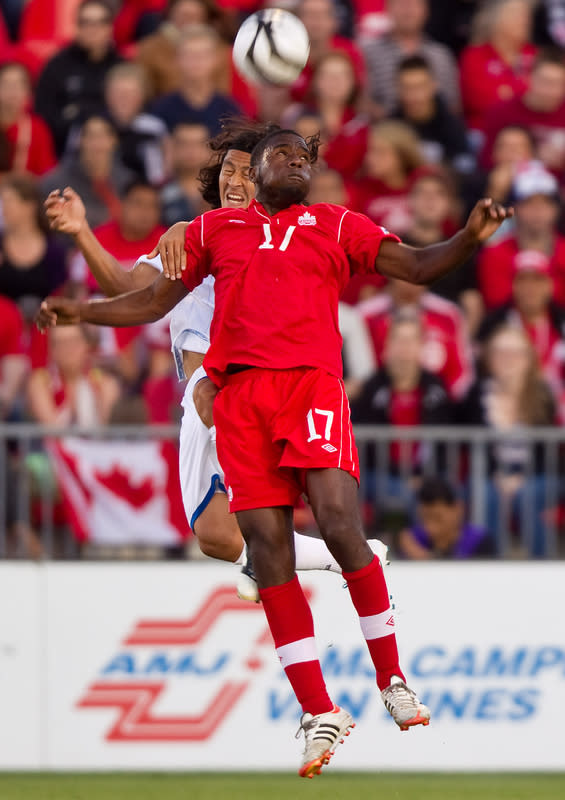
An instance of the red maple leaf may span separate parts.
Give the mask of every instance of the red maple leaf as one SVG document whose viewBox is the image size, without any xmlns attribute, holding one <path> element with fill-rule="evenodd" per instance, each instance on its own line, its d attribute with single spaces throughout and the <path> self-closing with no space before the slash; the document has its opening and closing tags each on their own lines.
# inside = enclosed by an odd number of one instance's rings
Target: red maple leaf
<svg viewBox="0 0 565 800">
<path fill-rule="evenodd" d="M 154 480 L 150 477 L 145 478 L 141 483 L 134 485 L 128 472 L 114 465 L 111 471 L 106 473 L 99 471 L 95 471 L 95 476 L 98 482 L 107 488 L 113 493 L 123 499 L 129 504 L 138 509 L 147 504 L 153 497 L 155 493 Z"/>
</svg>

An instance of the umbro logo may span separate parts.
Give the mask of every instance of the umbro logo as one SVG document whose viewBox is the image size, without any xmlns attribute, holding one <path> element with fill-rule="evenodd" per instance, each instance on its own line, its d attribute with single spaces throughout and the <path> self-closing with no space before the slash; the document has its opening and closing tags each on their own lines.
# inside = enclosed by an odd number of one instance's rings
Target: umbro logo
<svg viewBox="0 0 565 800">
<path fill-rule="evenodd" d="M 395 626 L 394 615 L 391 615 L 390 617 L 385 624 L 389 626 L 394 627 Z"/>
<path fill-rule="evenodd" d="M 306 211 L 305 213 L 298 218 L 298 226 L 313 226 L 317 224 L 317 220 L 315 216 Z"/>
<path fill-rule="evenodd" d="M 326 450 L 326 451 L 331 453 L 337 451 L 337 448 L 330 443 L 325 443 L 327 444 L 322 445 L 322 449 Z"/>
</svg>

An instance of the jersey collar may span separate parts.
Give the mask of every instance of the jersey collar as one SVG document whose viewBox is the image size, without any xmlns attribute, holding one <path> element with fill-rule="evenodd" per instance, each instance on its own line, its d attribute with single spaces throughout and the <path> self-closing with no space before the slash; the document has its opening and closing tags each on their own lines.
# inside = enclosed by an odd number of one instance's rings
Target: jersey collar
<svg viewBox="0 0 565 800">
<path fill-rule="evenodd" d="M 269 221 L 275 218 L 281 214 L 285 214 L 290 211 L 303 209 L 307 207 L 303 204 L 295 204 L 283 209 L 276 214 L 271 216 L 265 209 L 262 204 L 255 199 L 253 199 L 249 205 L 248 210 L 253 212 Z"/>
</svg>

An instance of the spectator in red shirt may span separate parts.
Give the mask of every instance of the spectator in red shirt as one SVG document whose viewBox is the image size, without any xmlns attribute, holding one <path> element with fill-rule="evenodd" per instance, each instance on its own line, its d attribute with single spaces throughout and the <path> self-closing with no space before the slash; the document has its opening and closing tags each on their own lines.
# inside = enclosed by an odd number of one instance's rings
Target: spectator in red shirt
<svg viewBox="0 0 565 800">
<path fill-rule="evenodd" d="M 494 138 L 492 150 L 492 162 L 493 166 L 488 175 L 486 182 L 485 196 L 491 197 L 500 202 L 505 202 L 510 193 L 513 181 L 516 173 L 522 165 L 536 159 L 536 146 L 531 132 L 527 128 L 511 124 L 501 129 Z"/>
<path fill-rule="evenodd" d="M 50 131 L 43 119 L 29 111 L 32 98 L 31 84 L 28 72 L 21 64 L 9 62 L 0 66 L 0 171 L 29 172 L 40 176 L 54 167 L 56 163 L 53 140 Z"/>
<path fill-rule="evenodd" d="M 557 181 L 553 175 L 545 170 L 539 162 L 528 162 L 516 175 L 512 191 L 515 209 L 515 231 L 504 239 L 484 248 L 478 257 L 478 285 L 488 310 L 510 301 L 512 294 L 512 281 L 514 274 L 514 258 L 521 250 L 533 250 L 543 253 L 550 259 L 555 301 L 565 306 L 565 238 L 558 233 L 557 226 L 560 210 L 559 189 Z"/>
<path fill-rule="evenodd" d="M 469 128 L 483 132 L 487 113 L 498 102 L 508 100 L 523 93 L 527 87 L 537 48 L 531 42 L 532 4 L 527 0 L 489 0 L 476 16 L 474 43 L 464 48 L 460 59 L 461 85 L 464 115 Z"/>
<path fill-rule="evenodd" d="M 46 193 L 69 186 L 74 186 L 82 197 L 87 210 L 87 214 L 95 228 L 113 218 L 118 219 L 120 212 L 120 197 L 136 175 L 124 165 L 119 156 L 118 149 L 119 144 L 116 129 L 108 117 L 101 115 L 94 115 L 85 120 L 80 129 L 78 148 L 78 152 L 70 152 L 55 169 L 45 175 L 42 181 L 42 187 Z"/>
<path fill-rule="evenodd" d="M 359 395 L 352 404 L 352 419 L 354 423 L 401 427 L 412 426 L 449 424 L 452 418 L 452 403 L 445 385 L 441 378 L 423 367 L 425 339 L 421 318 L 414 309 L 399 309 L 391 318 L 384 342 L 381 366 L 364 384 Z M 367 454 L 368 481 L 368 499 L 386 504 L 393 498 L 400 498 L 406 503 L 410 503 L 412 494 L 411 479 L 420 472 L 425 462 L 425 458 L 430 456 L 430 449 L 413 442 L 402 443 L 397 441 L 388 446 L 387 472 L 374 474 L 375 466 L 375 451 L 370 447 Z M 375 483 L 380 484 L 375 495 L 374 490 Z"/>
<path fill-rule="evenodd" d="M 524 94 L 492 107 L 485 117 L 485 133 L 486 137 L 482 160 L 487 169 L 492 166 L 492 151 L 494 140 L 499 131 L 509 125 L 518 125 L 530 131 L 536 144 L 537 156 L 547 168 L 560 175 L 565 169 L 565 61 L 562 51 L 548 50 L 541 53 L 537 58 L 533 68 L 528 89 Z"/>
<path fill-rule="evenodd" d="M 354 43 L 350 40 L 337 34 L 339 23 L 336 6 L 333 0 L 300 0 L 297 10 L 298 15 L 306 27 L 310 41 L 310 54 L 308 63 L 291 89 L 291 95 L 294 100 L 302 102 L 306 100 L 311 83 L 315 67 L 320 59 L 329 52 L 335 50 L 343 52 L 349 57 L 354 68 L 356 81 L 359 86 L 365 87 L 365 67 L 363 55 Z"/>
<path fill-rule="evenodd" d="M 397 105 L 397 95 L 396 76 L 398 67 L 401 61 L 410 56 L 421 56 L 429 63 L 441 94 L 450 110 L 455 113 L 461 109 L 457 63 L 453 55 L 446 46 L 430 39 L 424 31 L 429 11 L 429 0 L 388 0 L 387 9 L 390 21 L 390 30 L 383 35 L 363 42 L 363 49 L 367 66 L 369 95 L 376 105 L 376 110 L 389 115 Z"/>
<path fill-rule="evenodd" d="M 494 331 L 503 325 L 514 324 L 524 329 L 532 342 L 545 378 L 552 387 L 556 396 L 560 396 L 564 386 L 565 370 L 565 308 L 555 303 L 552 298 L 553 290 L 550 260 L 542 253 L 530 250 L 525 250 L 518 253 L 514 260 L 514 275 L 512 285 L 512 298 L 510 302 L 492 311 L 483 322 L 478 337 L 480 341 L 488 340 Z"/>
<path fill-rule="evenodd" d="M 9 417 L 19 396 L 28 368 L 28 360 L 24 352 L 24 325 L 22 317 L 16 304 L 1 294 L 0 296 L 0 419 L 4 421 Z"/>
<path fill-rule="evenodd" d="M 296 120 L 310 110 L 318 116 L 323 145 L 321 156 L 328 167 L 351 179 L 360 169 L 367 149 L 368 129 L 368 117 L 358 111 L 361 92 L 361 85 L 357 82 L 353 61 L 344 51 L 333 51 L 321 56 L 315 67 L 307 102 L 289 107 L 281 119 L 282 127 L 294 127 Z"/>
<path fill-rule="evenodd" d="M 411 222 L 409 203 L 409 195 L 412 181 L 423 164 L 423 160 L 418 137 L 408 126 L 401 122 L 392 120 L 387 120 L 371 126 L 364 166 L 364 176 L 351 187 L 351 203 L 354 210 L 365 214 L 377 224 L 394 231 L 401 236 L 409 229 Z"/>
<path fill-rule="evenodd" d="M 442 378 L 452 398 L 458 399 L 464 395 L 474 377 L 473 362 L 470 341 L 463 316 L 456 305 L 428 291 L 423 287 L 395 279 L 389 281 L 384 291 L 359 305 L 359 309 L 367 322 L 378 364 L 383 364 L 388 332 L 392 321 L 400 309 L 413 309 L 419 316 L 424 336 L 423 359 L 422 363 L 425 368 Z"/>
</svg>

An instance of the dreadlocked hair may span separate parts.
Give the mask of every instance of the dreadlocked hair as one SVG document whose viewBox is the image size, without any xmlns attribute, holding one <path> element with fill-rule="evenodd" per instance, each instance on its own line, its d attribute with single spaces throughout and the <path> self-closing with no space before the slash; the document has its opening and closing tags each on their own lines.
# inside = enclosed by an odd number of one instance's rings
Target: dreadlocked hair
<svg viewBox="0 0 565 800">
<path fill-rule="evenodd" d="M 209 147 L 213 154 L 210 162 L 200 170 L 198 179 L 201 186 L 201 193 L 204 200 L 214 208 L 218 208 L 222 205 L 219 190 L 219 177 L 225 157 L 230 150 L 237 150 L 251 154 L 257 144 L 266 137 L 280 130 L 280 126 L 272 122 L 262 123 L 255 123 L 246 119 L 236 117 L 223 120 L 221 132 L 209 141 Z"/>
</svg>

